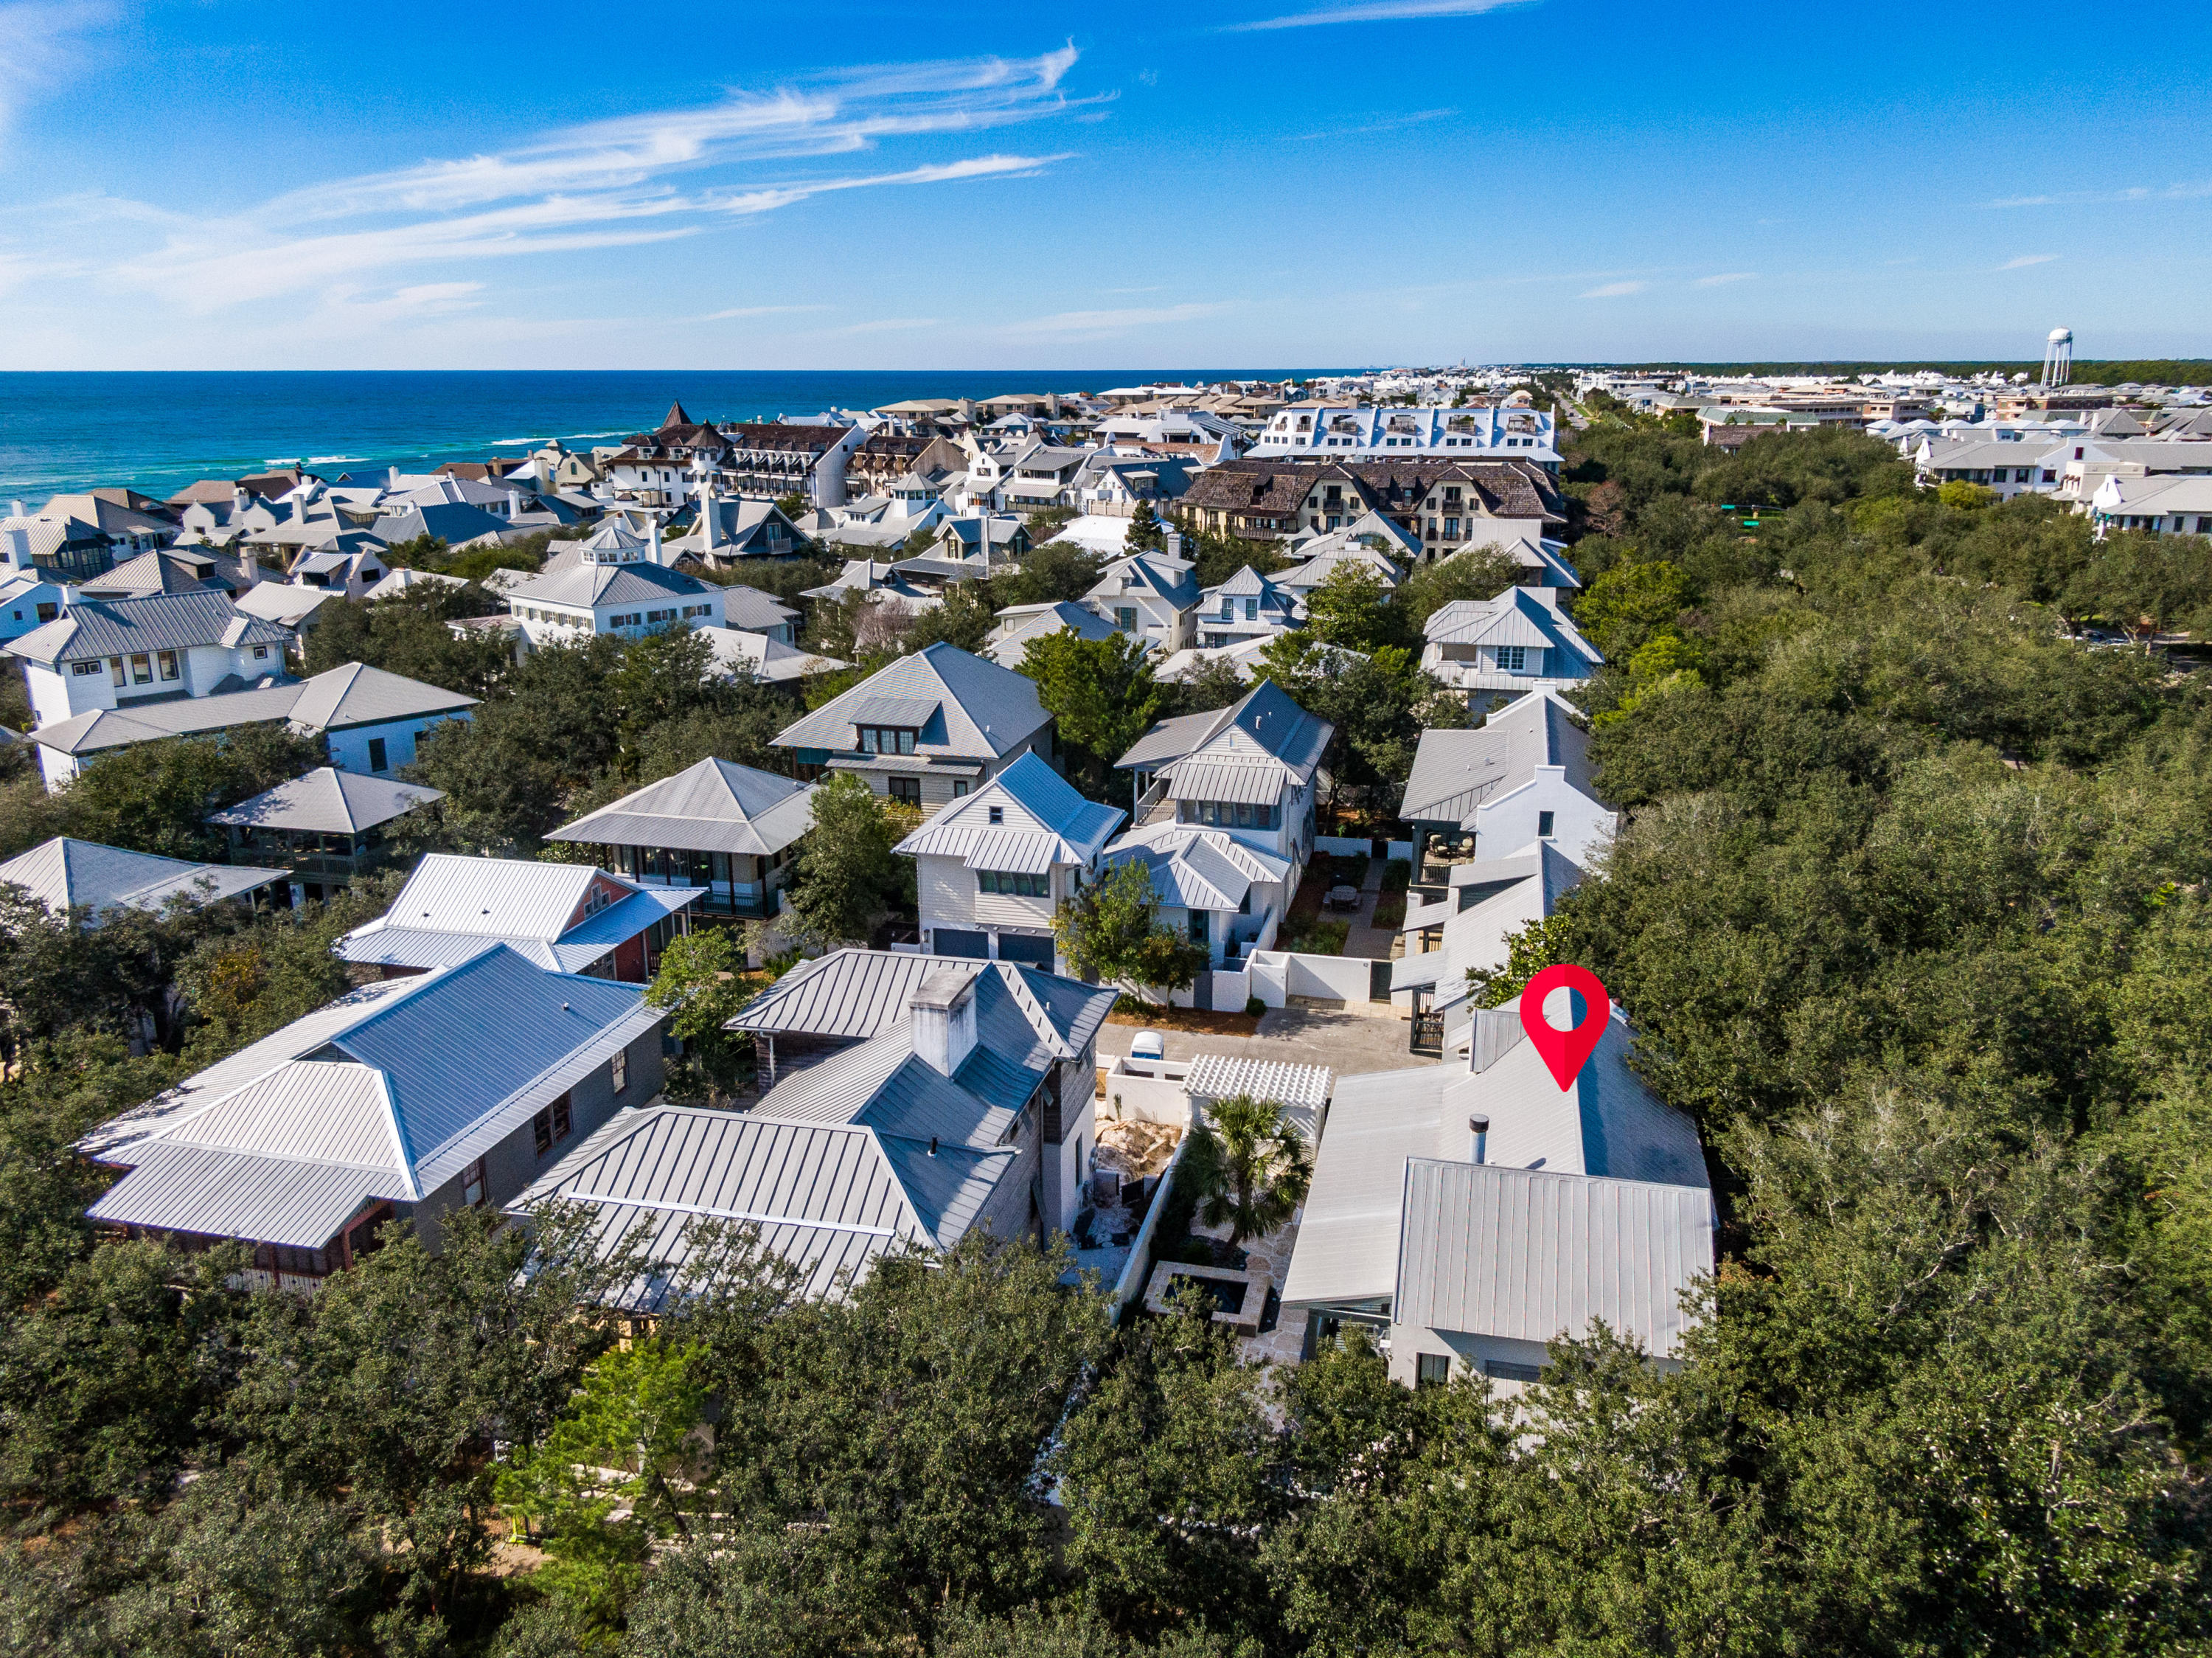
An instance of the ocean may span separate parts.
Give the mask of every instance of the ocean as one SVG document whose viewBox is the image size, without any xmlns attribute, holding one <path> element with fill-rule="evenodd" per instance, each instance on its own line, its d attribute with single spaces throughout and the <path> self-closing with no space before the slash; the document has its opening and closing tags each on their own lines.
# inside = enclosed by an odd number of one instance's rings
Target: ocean
<svg viewBox="0 0 2212 1658">
<path fill-rule="evenodd" d="M 831 408 L 863 409 L 907 399 L 1097 390 L 1145 381 L 1302 377 L 1334 369 L 1194 369 L 1033 372 L 380 371 L 103 373 L 0 373 L 0 506 L 20 497 L 34 510 L 52 495 L 101 486 L 127 486 L 163 499 L 199 478 L 229 477 L 295 463 L 329 475 L 358 466 L 422 471 L 445 460 L 515 454 L 553 436 L 581 449 L 656 426 L 672 400 L 699 421 L 811 416 Z"/>
</svg>

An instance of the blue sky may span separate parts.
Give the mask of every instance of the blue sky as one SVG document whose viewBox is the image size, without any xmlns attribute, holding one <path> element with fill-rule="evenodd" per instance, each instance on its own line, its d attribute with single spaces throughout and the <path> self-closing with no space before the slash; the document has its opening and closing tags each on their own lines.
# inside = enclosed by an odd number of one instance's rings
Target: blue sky
<svg viewBox="0 0 2212 1658">
<path fill-rule="evenodd" d="M 2212 7 L 2130 8 L 2112 47 L 2010 6 L 1581 0 L 1219 0 L 1203 7 L 787 4 L 669 8 L 0 0 L 0 368 L 1066 368 L 1772 357 L 2034 356 L 2051 326 L 2072 326 L 2081 356 L 2212 355 Z"/>
</svg>

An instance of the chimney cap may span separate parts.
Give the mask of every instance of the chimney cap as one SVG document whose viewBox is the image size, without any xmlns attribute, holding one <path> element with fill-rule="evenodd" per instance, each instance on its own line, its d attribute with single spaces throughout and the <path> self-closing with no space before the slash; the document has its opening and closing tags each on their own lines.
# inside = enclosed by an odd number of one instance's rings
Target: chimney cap
<svg viewBox="0 0 2212 1658">
<path fill-rule="evenodd" d="M 1486 1133 L 1490 1126 L 1490 1119 L 1485 1114 L 1474 1114 L 1468 1119 L 1470 1131 L 1480 1134 Z"/>
<path fill-rule="evenodd" d="M 948 1010 L 957 1007 L 972 991 L 973 974 L 959 966 L 947 965 L 933 969 L 911 994 L 908 1003 L 909 1009 Z"/>
</svg>

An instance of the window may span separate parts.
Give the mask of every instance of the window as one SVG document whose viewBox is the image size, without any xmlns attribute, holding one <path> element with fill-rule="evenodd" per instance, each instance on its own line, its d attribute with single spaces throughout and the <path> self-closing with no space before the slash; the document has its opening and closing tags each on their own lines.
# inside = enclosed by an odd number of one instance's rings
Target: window
<svg viewBox="0 0 2212 1658">
<path fill-rule="evenodd" d="M 480 1157 L 467 1167 L 463 1174 L 463 1201 L 471 1207 L 479 1206 L 485 1201 L 488 1186 L 485 1160 Z"/>
<path fill-rule="evenodd" d="M 130 657 L 131 680 L 134 685 L 152 683 L 154 672 L 150 655 L 146 653 L 136 653 Z"/>
<path fill-rule="evenodd" d="M 862 753 L 911 755 L 916 752 L 918 732 L 915 728 L 872 726 L 858 727 Z"/>
<path fill-rule="evenodd" d="M 994 805 L 988 808 L 988 820 L 990 826 L 1003 826 L 1004 820 L 1004 809 L 1002 806 Z"/>
<path fill-rule="evenodd" d="M 387 741 L 383 738 L 373 738 L 368 741 L 368 754 L 372 772 L 382 772 L 388 769 Z"/>
<path fill-rule="evenodd" d="M 1220 620 L 1226 621 L 1234 619 L 1235 611 L 1233 596 L 1224 595 L 1221 600 Z"/>
<path fill-rule="evenodd" d="M 1209 911 L 1202 910 L 1193 910 L 1188 912 L 1188 936 L 1193 944 L 1206 945 L 1208 940 Z"/>
<path fill-rule="evenodd" d="M 126 685 L 125 669 L 124 661 L 121 657 L 110 658 L 110 665 L 112 682 L 114 686 L 120 688 Z"/>
<path fill-rule="evenodd" d="M 1443 532 L 1446 539 L 1456 539 L 1459 534 L 1460 520 L 1456 517 L 1448 516 L 1443 519 Z"/>
<path fill-rule="evenodd" d="M 983 893 L 1003 895 L 1042 898 L 1048 897 L 1048 875 L 1042 873 L 1025 873 L 980 870 L 977 874 L 979 890 Z"/>
<path fill-rule="evenodd" d="M 76 661 L 71 664 L 72 674 L 82 676 L 95 674 L 100 670 L 102 664 L 97 658 L 93 660 Z"/>
<path fill-rule="evenodd" d="M 1250 621 L 1258 619 L 1259 602 L 1258 597 L 1248 597 L 1245 600 L 1245 619 Z"/>
<path fill-rule="evenodd" d="M 888 795 L 893 800 L 918 807 L 921 802 L 921 779 L 914 777 L 892 777 L 888 781 Z"/>
<path fill-rule="evenodd" d="M 955 799 L 965 796 L 969 791 L 969 784 L 964 780 L 956 780 L 952 785 L 952 795 Z"/>
<path fill-rule="evenodd" d="M 1416 1388 L 1443 1386 L 1448 1383 L 1450 1371 L 1450 1355 L 1423 1353 L 1417 1356 L 1416 1367 Z"/>
<path fill-rule="evenodd" d="M 35 613 L 40 622 L 43 623 L 53 620 L 58 613 L 58 607 L 53 603 L 40 603 L 35 606 Z"/>
<path fill-rule="evenodd" d="M 1543 1366 L 1493 1359 L 1483 1361 L 1484 1374 L 1493 1379 L 1522 1382 L 1534 1382 L 1540 1380 Z"/>
<path fill-rule="evenodd" d="M 1555 814 L 1551 811 L 1542 811 L 1539 813 L 1538 832 L 1539 838 L 1549 838 L 1554 835 Z"/>
<path fill-rule="evenodd" d="M 1136 631 L 1137 620 L 1137 611 L 1131 607 L 1117 607 L 1115 613 L 1116 628 L 1125 634 L 1132 634 Z"/>
<path fill-rule="evenodd" d="M 553 1146 L 552 1114 L 550 1107 L 537 1112 L 532 1119 L 533 1143 L 536 1154 L 541 1157 L 550 1151 Z"/>
<path fill-rule="evenodd" d="M 610 1065 L 612 1091 L 617 1095 L 626 1091 L 629 1080 L 629 1070 L 627 1050 L 619 1050 L 611 1058 Z"/>
<path fill-rule="evenodd" d="M 554 1139 L 556 1143 L 568 1137 L 572 1130 L 571 1097 L 567 1092 L 555 1100 L 550 1109 L 553 1121 Z"/>
<path fill-rule="evenodd" d="M 1516 646 L 1496 647 L 1496 659 L 1498 670 L 1504 673 L 1519 674 L 1526 671 L 1527 647 Z"/>
</svg>

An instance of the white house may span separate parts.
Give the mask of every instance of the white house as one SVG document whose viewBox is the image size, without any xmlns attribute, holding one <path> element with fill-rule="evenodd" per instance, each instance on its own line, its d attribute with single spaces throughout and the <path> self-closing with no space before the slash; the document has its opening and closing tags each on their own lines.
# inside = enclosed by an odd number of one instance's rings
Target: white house
<svg viewBox="0 0 2212 1658">
<path fill-rule="evenodd" d="M 69 605 L 48 621 L 8 643 L 9 652 L 21 660 L 34 720 L 41 729 L 94 710 L 125 708 L 143 701 L 207 697 L 283 674 L 290 631 L 241 613 L 225 593 L 204 590 Z"/>
<path fill-rule="evenodd" d="M 1145 640 L 1165 653 L 1188 648 L 1194 641 L 1195 619 L 1201 595 L 1190 563 L 1162 554 L 1141 552 L 1115 560 L 1104 567 L 1083 601 L 1086 607 L 1117 630 Z"/>
<path fill-rule="evenodd" d="M 1040 757 L 1027 753 L 979 789 L 951 805 L 898 844 L 898 852 L 915 858 L 921 945 L 933 954 L 1022 962 L 1050 971 L 1063 971 L 1050 924 L 1055 910 L 1097 878 L 1100 856 L 1127 813 L 1084 799 Z"/>
<path fill-rule="evenodd" d="M 1432 1044 L 1454 1051 L 1465 1042 L 1473 1005 L 1466 976 L 1471 970 L 1501 970 L 1510 960 L 1510 941 L 1516 933 L 1554 914 L 1559 902 L 1580 883 L 1584 872 L 1548 842 L 1531 842 L 1504 856 L 1480 857 L 1451 866 L 1444 898 L 1409 905 L 1403 924 L 1404 954 L 1391 964 L 1392 998 L 1412 1013 L 1416 1045 Z"/>
<path fill-rule="evenodd" d="M 1113 637 L 1123 631 L 1091 612 L 1067 600 L 1054 603 L 1012 606 L 997 612 L 997 621 L 987 640 L 985 654 L 1002 666 L 1018 670 L 1031 641 L 1067 631 L 1080 638 L 1093 641 Z M 1139 639 L 1139 647 L 1150 650 L 1151 641 Z"/>
<path fill-rule="evenodd" d="M 811 778 L 823 771 L 848 771 L 866 779 L 874 790 L 933 814 L 985 785 L 1027 754 L 1049 755 L 1053 718 L 1040 706 L 1034 681 L 992 661 L 941 642 L 890 664 L 782 730 L 775 745 L 794 750 L 800 777 Z"/>
<path fill-rule="evenodd" d="M 1475 1015 L 1465 1063 L 1339 1078 L 1316 1153 L 1314 1175 L 1282 1292 L 1282 1326 L 1304 1329 L 1308 1355 L 1347 1326 L 1366 1326 L 1387 1344 L 1391 1376 L 1406 1386 L 1439 1385 L 1458 1373 L 1481 1375 L 1508 1396 L 1541 1375 L 1553 1337 L 1585 1337 L 1594 1319 L 1640 1344 L 1661 1368 L 1675 1365 L 1691 1323 L 1681 1295 L 1713 1271 L 1716 1214 L 1694 1122 L 1656 1097 L 1628 1064 L 1633 1031 L 1616 1007 L 1594 1052 L 1571 1087 L 1561 1090 L 1521 1026 L 1517 1002 Z M 1572 996 L 1554 992 L 1550 1022 L 1566 1027 Z"/>
<path fill-rule="evenodd" d="M 2090 514 L 2100 538 L 2111 529 L 2136 529 L 2161 533 L 2212 534 L 2212 477 L 2178 475 L 2127 477 L 2114 473 L 2106 478 L 2090 498 Z"/>
<path fill-rule="evenodd" d="M 1598 795 L 1589 758 L 1589 738 L 1577 711 L 1553 690 L 1534 691 L 1491 711 L 1482 726 L 1466 729 L 1429 728 L 1422 732 L 1400 810 L 1426 862 L 1454 846 L 1473 857 L 1492 856 L 1540 839 L 1553 845 L 1575 863 L 1586 868 L 1612 842 L 1618 816 Z"/>
<path fill-rule="evenodd" d="M 1468 693 L 1471 707 L 1541 689 L 1564 692 L 1592 678 L 1604 659 L 1549 598 L 1555 590 L 1515 586 L 1487 600 L 1455 600 L 1441 607 L 1426 621 L 1421 666 L 1449 686 Z"/>
<path fill-rule="evenodd" d="M 1116 762 L 1117 769 L 1132 772 L 1136 803 L 1132 832 L 1109 852 L 1137 842 L 1141 832 L 1163 823 L 1216 830 L 1289 866 L 1287 889 L 1292 891 L 1311 855 L 1321 759 L 1335 729 L 1330 722 L 1307 713 L 1271 680 L 1266 680 L 1228 709 L 1179 716 L 1158 722 Z"/>
<path fill-rule="evenodd" d="M 1291 860 L 1261 849 L 1230 831 L 1160 820 L 1133 831 L 1115 842 L 1103 860 L 1109 868 L 1133 862 L 1144 866 L 1151 881 L 1160 921 L 1208 948 L 1212 966 L 1234 966 L 1244 954 L 1273 946 L 1293 892 Z"/>
<path fill-rule="evenodd" d="M 1247 565 L 1217 587 L 1203 590 L 1194 622 L 1200 646 L 1212 650 L 1276 637 L 1300 625 L 1305 618 L 1303 605 L 1292 591 Z"/>
<path fill-rule="evenodd" d="M 660 549 L 657 533 L 648 540 L 611 520 L 577 546 L 575 564 L 516 585 L 504 595 L 507 609 L 532 647 L 605 635 L 630 638 L 678 626 L 720 627 L 726 625 L 722 588 L 655 562 Z"/>
</svg>

